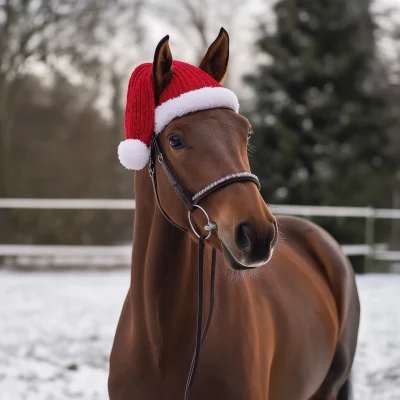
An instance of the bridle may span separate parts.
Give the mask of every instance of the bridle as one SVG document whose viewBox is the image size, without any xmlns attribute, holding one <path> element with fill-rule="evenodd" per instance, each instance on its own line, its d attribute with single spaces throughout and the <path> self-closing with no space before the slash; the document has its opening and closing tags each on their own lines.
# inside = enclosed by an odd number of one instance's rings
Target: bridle
<svg viewBox="0 0 400 400">
<path fill-rule="evenodd" d="M 193 194 L 188 190 L 168 159 L 160 143 L 158 136 L 154 134 L 151 143 L 151 151 L 149 165 L 149 174 L 152 181 L 155 196 L 158 207 L 163 216 L 174 226 L 182 231 L 187 232 L 188 230 L 180 226 L 171 219 L 161 206 L 158 191 L 155 162 L 158 160 L 172 187 L 185 206 L 188 211 L 188 215 L 189 225 L 198 239 L 198 306 L 197 319 L 196 342 L 195 349 L 187 379 L 184 399 L 187 399 L 196 374 L 198 362 L 200 355 L 201 344 L 204 342 L 212 318 L 214 302 L 214 290 L 216 262 L 216 248 L 212 249 L 211 275 L 210 286 L 210 298 L 208 315 L 204 330 L 202 333 L 204 281 L 204 246 L 205 242 L 211 235 L 213 230 L 217 230 L 217 224 L 211 221 L 206 211 L 198 203 L 204 198 L 223 187 L 236 182 L 240 182 L 249 181 L 255 183 L 260 190 L 260 182 L 256 175 L 249 172 L 243 172 L 231 174 L 217 180 L 207 186 L 198 192 Z M 198 233 L 194 226 L 191 217 L 191 213 L 197 208 L 203 212 L 207 220 L 204 230 L 209 233 L 205 235 Z"/>
<path fill-rule="evenodd" d="M 170 219 L 171 218 L 166 214 L 161 205 L 159 200 L 156 175 L 155 158 L 159 161 L 172 187 L 187 209 L 189 214 L 189 222 L 190 220 L 190 213 L 194 211 L 195 208 L 199 208 L 198 203 L 204 198 L 223 187 L 235 182 L 250 181 L 256 184 L 260 190 L 260 183 L 257 176 L 249 172 L 243 172 L 231 174 L 217 180 L 207 186 L 195 194 L 190 193 L 173 167 L 163 150 L 157 135 L 153 135 L 151 146 L 151 152 L 149 166 L 149 174 L 152 180 L 155 195 L 158 207 L 164 216 L 171 224 L 187 233 L 187 229 L 181 227 Z M 195 231 L 197 238 L 199 235 Z M 205 211 L 203 210 L 207 217 L 208 217 Z"/>
</svg>

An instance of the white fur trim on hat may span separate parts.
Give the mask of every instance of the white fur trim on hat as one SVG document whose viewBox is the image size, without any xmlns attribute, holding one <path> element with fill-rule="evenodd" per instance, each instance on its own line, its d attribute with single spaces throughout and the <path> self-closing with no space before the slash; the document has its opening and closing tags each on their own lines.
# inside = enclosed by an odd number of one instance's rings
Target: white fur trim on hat
<svg viewBox="0 0 400 400">
<path fill-rule="evenodd" d="M 126 139 L 119 144 L 118 149 L 118 156 L 121 163 L 125 168 L 132 170 L 140 170 L 148 163 L 150 155 L 150 150 L 145 143 L 137 139 Z"/>
<path fill-rule="evenodd" d="M 168 100 L 155 109 L 155 134 L 159 134 L 173 119 L 180 117 L 193 112 L 215 108 L 229 108 L 238 113 L 239 107 L 239 103 L 236 95 L 229 89 L 221 87 L 207 87 L 184 93 L 178 97 Z"/>
</svg>

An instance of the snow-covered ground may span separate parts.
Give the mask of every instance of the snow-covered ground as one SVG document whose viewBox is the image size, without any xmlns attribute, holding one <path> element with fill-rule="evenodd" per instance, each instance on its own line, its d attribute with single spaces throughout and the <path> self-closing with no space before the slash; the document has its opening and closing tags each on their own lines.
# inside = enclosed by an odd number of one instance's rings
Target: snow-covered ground
<svg viewBox="0 0 400 400">
<path fill-rule="evenodd" d="M 25 400 L 108 399 L 107 390 L 108 358 L 117 321 L 128 286 L 129 271 L 121 271 L 96 273 L 92 272 L 58 273 L 19 273 L 0 271 L 0 400 Z M 353 374 L 355 400 L 400 400 L 400 275 L 369 275 L 357 278 L 362 306 L 362 319 L 358 351 Z"/>
<path fill-rule="evenodd" d="M 358 348 L 354 368 L 353 376 L 355 400 L 400 400 L 400 275 L 375 275 L 358 276 L 358 283 L 362 312 Z"/>
</svg>

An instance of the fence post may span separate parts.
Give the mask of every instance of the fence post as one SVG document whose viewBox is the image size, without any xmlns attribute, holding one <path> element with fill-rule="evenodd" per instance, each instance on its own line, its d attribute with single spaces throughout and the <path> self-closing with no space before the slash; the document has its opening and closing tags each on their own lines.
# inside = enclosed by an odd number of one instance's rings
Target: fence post
<svg viewBox="0 0 400 400">
<path fill-rule="evenodd" d="M 365 242 L 368 247 L 364 265 L 364 273 L 369 271 L 373 263 L 375 255 L 375 250 L 374 246 L 375 238 L 375 226 L 376 212 L 374 208 L 368 206 L 367 211 L 366 223 L 365 236 Z"/>
</svg>

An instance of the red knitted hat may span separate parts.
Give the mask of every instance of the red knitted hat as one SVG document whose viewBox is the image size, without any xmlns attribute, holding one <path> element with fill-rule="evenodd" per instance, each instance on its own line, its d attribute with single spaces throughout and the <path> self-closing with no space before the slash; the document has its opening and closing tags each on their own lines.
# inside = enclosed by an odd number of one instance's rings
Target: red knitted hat
<svg viewBox="0 0 400 400">
<path fill-rule="evenodd" d="M 207 73 L 199 68 L 180 61 L 172 61 L 172 68 L 173 75 L 169 84 L 161 94 L 159 98 L 159 103 L 156 108 L 152 74 L 153 63 L 145 63 L 138 66 L 133 72 L 130 79 L 128 88 L 125 121 L 126 140 L 122 141 L 118 148 L 118 155 L 121 163 L 126 169 L 140 170 L 148 163 L 150 155 L 150 145 L 153 134 L 157 135 L 174 119 L 196 111 L 217 108 L 228 108 L 238 112 L 239 106 L 237 97 L 231 90 L 224 88 Z"/>
</svg>

